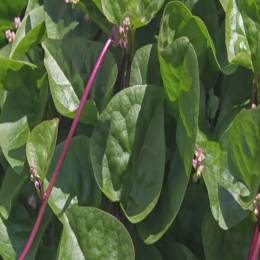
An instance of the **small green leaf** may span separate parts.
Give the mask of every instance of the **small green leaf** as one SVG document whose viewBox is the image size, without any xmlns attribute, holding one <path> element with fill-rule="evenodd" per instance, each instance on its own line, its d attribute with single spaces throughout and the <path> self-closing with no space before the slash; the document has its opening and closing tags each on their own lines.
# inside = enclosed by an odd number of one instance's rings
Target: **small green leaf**
<svg viewBox="0 0 260 260">
<path fill-rule="evenodd" d="M 48 201 L 48 202 L 54 212 L 60 219 L 67 208 L 73 206 L 99 206 L 101 202 L 101 193 L 96 183 L 90 161 L 90 138 L 83 136 L 78 136 L 73 138 L 72 139 L 68 151 Z M 62 142 L 56 147 L 50 167 L 44 180 L 44 188 L 47 189 L 52 176 L 65 144 L 65 142 Z"/>
<path fill-rule="evenodd" d="M 21 23 L 21 24 L 16 33 L 16 35 L 12 45 L 12 49 L 10 54 L 10 58 L 15 58 L 25 53 L 33 47 L 40 43 L 43 39 L 47 37 L 44 17 L 44 13 L 43 6 L 41 6 L 33 10 L 25 16 Z"/>
<path fill-rule="evenodd" d="M 0 212 L 2 216 L 7 220 L 9 216 L 13 205 L 25 184 L 28 182 L 29 178 L 29 172 L 28 168 L 24 169 L 22 173 L 21 174 L 17 174 L 11 167 L 9 167 L 6 172 L 1 186 L 0 195 Z"/>
<path fill-rule="evenodd" d="M 11 166 L 17 173 L 21 173 L 26 159 L 26 143 L 31 130 L 35 125 L 39 123 L 42 117 L 47 99 L 48 89 L 46 85 L 41 88 L 40 98 L 40 102 L 35 102 L 26 88 L 17 88 L 10 93 L 7 98 L 1 113 L 0 122 L 0 143 L 5 157 Z"/>
<path fill-rule="evenodd" d="M 202 163 L 205 167 L 202 175 L 206 185 L 209 194 L 210 206 L 214 218 L 218 221 L 219 225 L 222 229 L 226 229 L 230 228 L 234 226 L 244 219 L 250 212 L 250 210 L 244 210 L 241 206 L 239 200 L 239 196 L 247 196 L 249 193 L 246 187 L 241 183 L 240 183 L 232 176 L 233 172 L 229 170 L 227 158 L 230 155 L 220 150 L 218 143 L 208 141 L 206 137 L 198 130 L 196 148 L 202 148 L 202 151 L 205 156 L 205 159 Z M 237 140 L 234 136 L 232 140 Z"/>
<path fill-rule="evenodd" d="M 118 0 L 114 1 L 106 0 L 101 0 L 102 8 L 105 15 L 108 20 L 112 23 L 118 26 L 122 25 L 123 21 L 126 17 L 130 17 L 130 25 L 134 25 L 134 29 L 141 27 L 149 23 L 151 20 L 161 8 L 165 0 L 148 0 L 144 1 L 136 0 Z"/>
<path fill-rule="evenodd" d="M 144 220 L 137 225 L 139 235 L 143 240 L 147 244 L 152 244 L 159 240 L 168 229 L 171 225 L 175 218 L 179 210 L 186 191 L 187 185 L 190 177 L 186 175 L 184 166 L 182 161 L 177 151 L 172 160 L 169 174 L 166 179 L 164 183 L 159 200 L 154 209 Z"/>
<path fill-rule="evenodd" d="M 128 233 L 120 221 L 109 214 L 94 208 L 78 208 L 74 207 L 67 210 L 64 214 L 64 224 L 63 231 L 59 247 L 57 259 L 97 260 L 100 259 L 129 260 L 135 260 L 135 254 L 133 244 Z"/>
<path fill-rule="evenodd" d="M 61 114 L 74 119 L 75 114 L 80 102 L 80 100 L 95 64 L 102 49 L 103 45 L 97 42 L 90 42 L 82 38 L 74 38 L 62 42 L 58 40 L 45 40 L 42 44 L 45 51 L 45 57 L 44 61 L 49 77 L 50 88 L 55 105 L 57 109 Z M 108 102 L 113 89 L 113 86 L 116 79 L 117 71 L 117 66 L 111 52 L 108 51 L 98 71 L 88 96 L 88 100 L 85 104 L 82 115 L 80 119 L 82 122 L 94 124 L 97 118 L 98 113 L 97 106 L 101 112 Z"/>
<path fill-rule="evenodd" d="M 210 96 L 207 104 L 207 113 L 210 118 L 213 119 L 215 118 L 217 110 L 218 110 L 220 101 L 219 97 L 218 97 L 214 95 L 212 96 Z"/>
<path fill-rule="evenodd" d="M 149 44 L 141 48 L 136 52 L 132 62 L 131 68 L 130 81 L 129 85 L 132 86 L 137 85 L 152 84 L 160 86 L 164 85 L 163 84 L 161 77 L 159 59 L 158 61 L 157 45 L 153 44 Z"/>
<path fill-rule="evenodd" d="M 248 207 L 252 202 L 257 192 L 260 178 L 260 112 L 260 107 L 258 106 L 257 108 L 248 110 L 242 110 L 236 117 L 230 129 L 230 136 L 228 150 L 228 166 L 231 173 L 238 181 L 243 182 L 247 186 L 250 191 L 250 195 L 247 197 L 241 197 L 241 202 L 244 207 Z"/>
<path fill-rule="evenodd" d="M 31 218 L 23 205 L 18 201 L 14 205 L 11 215 L 7 221 L 0 216 L 0 234 L 1 232 L 0 241 L 0 254 L 4 260 L 18 259 L 23 251 L 28 240 L 34 225 L 35 220 Z M 47 206 L 42 220 L 39 228 L 27 255 L 25 259 L 27 260 L 36 259 L 35 256 L 43 235 L 52 217 L 52 213 L 49 207 Z"/>
<path fill-rule="evenodd" d="M 235 64 L 241 65 L 253 70 L 256 74 L 260 75 L 260 69 L 258 63 L 260 57 L 259 54 L 259 39 L 260 41 L 259 32 L 260 30 L 258 13 L 260 9 L 258 1 L 230 0 L 228 3 L 226 11 L 226 42 L 228 57 L 229 62 Z"/>
<path fill-rule="evenodd" d="M 159 52 L 159 58 L 161 69 L 161 73 L 163 80 L 165 89 L 168 95 L 170 101 L 176 112 L 177 128 L 177 134 L 176 138 L 180 156 L 184 163 L 186 174 L 188 176 L 190 172 L 192 159 L 194 154 L 194 150 L 198 123 L 199 105 L 199 78 L 198 65 L 195 51 L 187 38 L 183 37 L 174 41 L 164 49 Z"/>
<path fill-rule="evenodd" d="M 56 143 L 58 130 L 58 126 L 59 120 L 55 119 L 51 121 L 45 121 L 35 127 L 29 136 L 27 142 L 26 147 L 26 151 L 27 159 L 30 166 L 33 162 L 38 175 L 43 180 L 48 170 L 52 158 Z"/>
<path fill-rule="evenodd" d="M 91 39 L 97 34 L 98 28 L 92 20 L 90 20 L 86 23 L 84 21 L 84 17 L 85 13 L 78 8 L 72 9 L 71 3 L 67 4 L 62 0 L 45 0 L 44 3 L 45 19 L 46 27 L 48 38 L 55 39 L 66 39 L 74 37 L 83 37 L 86 39 Z M 74 49 L 73 47 L 70 49 Z"/>
<path fill-rule="evenodd" d="M 136 223 L 145 218 L 152 210 L 156 204 L 161 190 L 164 173 L 165 151 L 164 120 L 164 92 L 159 86 L 147 85 L 145 86 L 136 86 L 129 88 L 123 90 L 113 97 L 110 102 L 101 114 L 94 130 L 91 141 L 91 160 L 94 171 L 99 187 L 110 200 L 115 201 L 119 201 L 127 217 L 131 222 Z"/>
</svg>

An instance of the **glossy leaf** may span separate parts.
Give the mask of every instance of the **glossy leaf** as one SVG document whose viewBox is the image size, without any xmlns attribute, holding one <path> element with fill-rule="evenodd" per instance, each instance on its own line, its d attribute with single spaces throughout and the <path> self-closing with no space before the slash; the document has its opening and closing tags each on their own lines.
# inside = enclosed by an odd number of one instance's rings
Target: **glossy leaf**
<svg viewBox="0 0 260 260">
<path fill-rule="evenodd" d="M 141 27 L 145 25 L 151 21 L 151 20 L 156 14 L 162 6 L 165 0 L 149 0 L 140 2 L 139 0 L 126 0 L 128 1 L 120 0 L 113 1 L 107 0 L 101 0 L 102 8 L 104 13 L 106 17 L 110 22 L 119 26 L 123 24 L 123 20 L 127 17 L 131 18 L 130 19 L 130 24 L 134 26 L 134 29 Z"/>
<path fill-rule="evenodd" d="M 43 6 L 41 6 L 31 11 L 28 15 L 24 17 L 18 30 L 17 30 L 15 38 L 12 45 L 12 49 L 10 55 L 11 58 L 15 58 L 25 53 L 33 47 L 40 43 L 47 36 L 46 34 L 46 30 L 44 18 L 44 13 Z"/>
<path fill-rule="evenodd" d="M 219 0 L 224 10 L 225 11 L 226 11 L 229 0 Z"/>
<path fill-rule="evenodd" d="M 243 198 L 241 196 L 241 201 L 243 206 L 248 207 L 252 202 L 257 192 L 260 178 L 260 134 L 260 107 L 258 106 L 257 108 L 249 110 L 242 110 L 236 117 L 234 121 L 230 130 L 230 139 L 228 149 L 228 166 L 231 173 L 238 181 L 243 182 L 247 186 L 250 191 L 249 197 Z M 247 194 L 241 195 L 245 196 L 249 194 Z"/>
<path fill-rule="evenodd" d="M 220 100 L 218 96 L 212 95 L 211 97 L 210 95 L 207 105 L 207 111 L 209 118 L 214 119 L 216 115 L 217 111 L 219 107 Z"/>
<path fill-rule="evenodd" d="M 129 85 L 132 86 L 137 85 L 152 84 L 160 86 L 164 85 L 163 84 L 160 73 L 160 66 L 158 58 L 157 47 L 155 44 L 150 44 L 141 48 L 136 52 L 132 62 L 132 65 L 130 77 L 130 81 Z"/>
<path fill-rule="evenodd" d="M 12 207 L 25 184 L 28 182 L 29 178 L 29 171 L 27 167 L 21 174 L 17 174 L 11 167 L 8 167 L 3 180 L 0 191 L 0 212 L 2 216 L 7 220 L 11 212 Z"/>
<path fill-rule="evenodd" d="M 216 70 L 221 70 L 225 74 L 231 74 L 235 71 L 237 67 L 226 65 L 228 66 L 224 67 L 218 61 L 216 57 L 216 52 L 215 47 L 205 25 L 200 18 L 193 16 L 186 6 L 181 3 L 177 1 L 169 3 L 166 7 L 162 19 L 159 37 L 158 40 L 158 47 L 159 51 L 163 50 L 175 40 L 183 36 L 187 37 L 193 46 L 196 53 L 199 65 L 199 69 L 200 75 L 202 75 L 207 57 L 211 60 L 211 66 Z M 224 64 L 228 64 L 226 61 Z"/>
<path fill-rule="evenodd" d="M 219 260 L 226 259 L 224 260 L 243 259 L 247 259 L 250 247 L 254 226 L 254 222 L 251 216 L 249 216 L 236 226 L 231 229 L 225 231 L 219 228 L 210 211 L 208 211 L 204 218 L 202 229 L 202 236 L 204 248 L 206 259 L 215 260 Z"/>
<path fill-rule="evenodd" d="M 42 180 L 43 180 L 46 174 L 50 164 L 56 144 L 59 119 L 55 119 L 51 121 L 45 121 L 35 127 L 29 136 L 27 141 L 26 148 L 26 154 L 29 165 L 33 165 L 31 164 L 34 163 L 35 169 Z"/>
<path fill-rule="evenodd" d="M 64 215 L 64 227 L 59 247 L 57 259 L 62 259 L 66 258 L 69 259 L 86 260 L 111 259 L 111 257 L 116 260 L 135 260 L 135 255 L 133 245 L 130 237 L 123 225 L 119 221 L 109 214 L 94 208 L 76 208 L 74 207 L 67 210 Z"/>
<path fill-rule="evenodd" d="M 241 65 L 251 69 L 257 74 L 259 75 L 260 72 L 258 62 L 260 57 L 259 54 L 259 49 L 258 45 L 259 41 L 259 29 L 260 29 L 258 16 L 259 12 L 259 4 L 257 1 L 229 0 L 226 11 L 226 42 L 228 57 L 229 62 L 235 64 Z"/>
<path fill-rule="evenodd" d="M 246 187 L 231 175 L 232 174 L 229 170 L 227 159 L 229 153 L 224 152 L 220 150 L 218 143 L 208 141 L 206 137 L 200 132 L 198 132 L 196 144 L 196 148 L 202 148 L 202 151 L 205 156 L 205 159 L 202 164 L 205 166 L 204 170 L 202 174 L 204 180 L 209 194 L 210 205 L 211 211 L 215 219 L 218 221 L 219 225 L 222 229 L 226 229 L 230 228 L 234 226 L 244 219 L 250 212 L 249 210 L 245 210 L 241 207 L 239 199 L 240 196 L 247 196 L 249 193 Z"/>
<path fill-rule="evenodd" d="M 164 118 L 164 95 L 163 90 L 159 87 L 151 85 L 145 86 L 136 86 L 125 89 L 112 98 L 110 102 L 102 113 L 95 127 L 91 142 L 91 160 L 94 171 L 99 187 L 110 200 L 115 201 L 120 201 L 122 207 L 128 219 L 134 223 L 141 221 L 149 214 L 156 204 L 161 190 L 164 172 L 165 153 Z"/>
<path fill-rule="evenodd" d="M 196 54 L 191 44 L 190 45 L 188 39 L 183 37 L 173 42 L 164 49 L 159 52 L 159 58 L 161 70 L 161 74 L 163 79 L 165 89 L 168 95 L 170 101 L 176 112 L 177 128 L 177 134 L 176 138 L 180 156 L 184 163 L 186 174 L 188 176 L 190 172 L 192 159 L 194 154 L 194 150 L 197 130 L 199 109 L 199 75 Z"/>
<path fill-rule="evenodd" d="M 185 194 L 189 179 L 189 176 L 186 175 L 184 166 L 182 161 L 177 151 L 172 160 L 169 174 L 164 182 L 161 194 L 158 202 L 156 206 L 152 212 L 141 222 L 137 225 L 139 234 L 145 243 L 152 244 L 159 240 L 168 229 L 171 225 L 175 218 L 179 210 Z"/>
<path fill-rule="evenodd" d="M 76 136 L 71 141 L 70 146 L 50 196 L 48 202 L 55 214 L 60 218 L 68 207 L 75 206 L 99 206 L 101 202 L 101 193 L 96 183 L 90 161 L 90 138 L 83 136 Z M 55 169 L 65 143 L 64 141 L 56 147 L 50 167 L 44 180 L 44 187 L 46 190 Z"/>
<path fill-rule="evenodd" d="M 97 32 L 98 28 L 92 21 L 84 22 L 84 17 L 85 13 L 78 8 L 72 9 L 71 3 L 67 4 L 62 0 L 45 0 L 44 3 L 45 17 L 46 27 L 48 38 L 55 39 L 66 39 L 74 37 L 83 37 L 86 39 L 92 39 Z"/>
<path fill-rule="evenodd" d="M 35 220 L 31 218 L 25 208 L 21 203 L 17 201 L 14 206 L 11 215 L 7 221 L 0 217 L 0 230 L 1 234 L 0 239 L 0 254 L 4 260 L 18 259 L 22 252 L 29 238 L 32 229 L 34 225 Z M 29 251 L 27 255 L 26 260 L 35 259 L 37 249 L 41 241 L 42 236 L 50 221 L 52 217 L 52 213 L 49 207 L 47 205 L 42 221 L 35 238 Z"/>
<path fill-rule="evenodd" d="M 42 43 L 45 52 L 45 58 L 44 62 L 49 76 L 50 87 L 52 95 L 56 108 L 61 114 L 71 118 L 74 118 L 82 95 L 91 73 L 98 57 L 103 47 L 101 43 L 95 42 L 89 42 L 82 38 L 74 38 L 62 42 L 57 40 L 47 40 Z M 116 79 L 117 71 L 117 67 L 112 55 L 109 51 L 108 51 L 98 71 L 88 96 L 88 100 L 85 104 L 80 120 L 86 123 L 90 123 L 94 124 L 97 118 L 98 111 L 97 106 L 100 111 L 105 107 L 113 90 L 113 86 Z"/>
<path fill-rule="evenodd" d="M 17 173 L 21 173 L 26 159 L 26 143 L 31 130 L 34 126 L 40 122 L 42 115 L 44 111 L 45 105 L 47 98 L 47 90 L 46 86 L 41 89 L 40 99 L 39 103 L 34 101 L 31 96 L 27 89 L 23 88 L 17 88 L 10 93 L 7 98 L 1 113 L 0 122 L 0 139 L 1 147 L 5 156 L 5 157 L 11 166 Z"/>
</svg>

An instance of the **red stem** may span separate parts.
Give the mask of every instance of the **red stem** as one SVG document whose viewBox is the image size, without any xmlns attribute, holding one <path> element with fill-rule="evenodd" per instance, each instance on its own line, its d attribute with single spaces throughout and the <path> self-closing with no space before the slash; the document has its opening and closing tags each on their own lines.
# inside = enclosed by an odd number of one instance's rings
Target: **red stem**
<svg viewBox="0 0 260 260">
<path fill-rule="evenodd" d="M 257 237 L 255 242 L 254 247 L 250 260 L 257 260 L 259 252 L 260 240 L 260 233 L 258 229 L 258 232 Z M 257 227 L 259 230 L 258 224 Z"/>
<path fill-rule="evenodd" d="M 72 137 L 82 110 L 90 89 L 95 77 L 98 70 L 107 51 L 109 47 L 113 42 L 114 37 L 113 33 L 113 29 L 112 28 L 111 34 L 109 38 L 104 46 L 98 59 L 92 72 L 81 99 L 79 106 L 74 119 L 64 147 L 61 155 L 48 187 L 46 191 L 45 196 L 43 199 L 41 208 L 35 224 L 31 234 L 23 251 L 19 259 L 19 260 L 23 260 L 26 256 L 34 239 L 41 222 L 49 197 L 56 180 L 62 165 Z"/>
<path fill-rule="evenodd" d="M 248 260 L 250 260 L 252 256 L 255 246 L 257 240 L 258 232 L 259 234 L 258 223 L 260 221 L 257 221 L 255 225 L 253 236 L 250 249 L 248 257 Z"/>
</svg>

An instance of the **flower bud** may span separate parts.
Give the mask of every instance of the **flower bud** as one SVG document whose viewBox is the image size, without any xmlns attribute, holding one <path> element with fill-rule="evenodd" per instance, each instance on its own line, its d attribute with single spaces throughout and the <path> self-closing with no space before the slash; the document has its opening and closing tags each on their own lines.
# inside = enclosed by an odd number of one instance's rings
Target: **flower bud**
<svg viewBox="0 0 260 260">
<path fill-rule="evenodd" d="M 196 169 L 197 165 L 197 160 L 195 159 L 193 159 L 192 164 L 193 168 Z"/>
<path fill-rule="evenodd" d="M 253 202 L 253 206 L 256 207 L 257 202 L 256 201 L 254 198 Z"/>
<path fill-rule="evenodd" d="M 204 161 L 205 157 L 205 156 L 202 152 L 201 156 L 201 160 Z"/>
<path fill-rule="evenodd" d="M 66 2 L 67 4 L 71 1 L 69 0 L 65 0 L 65 4 Z"/>
<path fill-rule="evenodd" d="M 202 151 L 202 149 L 200 148 L 198 148 L 198 154 L 201 155 Z"/>
<path fill-rule="evenodd" d="M 124 42 L 124 46 L 126 49 L 129 45 L 129 44 L 128 41 Z"/>
<path fill-rule="evenodd" d="M 199 166 L 198 171 L 200 171 L 202 173 L 204 170 L 204 165 L 200 165 L 202 166 Z"/>
<path fill-rule="evenodd" d="M 256 108 L 256 104 L 252 104 L 251 107 L 252 109 Z"/>
<path fill-rule="evenodd" d="M 198 155 L 198 151 L 195 151 L 195 156 L 197 159 Z"/>
<path fill-rule="evenodd" d="M 194 174 L 192 179 L 194 183 L 198 181 L 198 178 L 196 174 Z"/>
<path fill-rule="evenodd" d="M 120 26 L 119 27 L 119 34 L 124 34 L 124 28 Z"/>
<path fill-rule="evenodd" d="M 21 22 L 20 17 L 15 17 L 14 20 L 14 25 L 17 30 L 20 26 L 21 24 Z"/>
<path fill-rule="evenodd" d="M 197 173 L 197 178 L 200 179 L 201 177 L 201 173 L 198 169 L 197 171 L 196 175 Z"/>
<path fill-rule="evenodd" d="M 254 214 L 256 217 L 257 219 L 259 215 L 259 212 L 257 208 L 254 209 Z"/>
<path fill-rule="evenodd" d="M 124 42 L 123 39 L 120 39 L 120 46 L 123 50 L 124 46 Z"/>
<path fill-rule="evenodd" d="M 260 195 L 259 192 L 256 196 L 256 200 L 260 201 Z"/>
<path fill-rule="evenodd" d="M 40 188 L 39 187 L 39 182 L 37 181 L 36 180 L 35 185 L 36 189 Z"/>
<path fill-rule="evenodd" d="M 36 177 L 38 173 L 37 174 L 37 170 L 33 170 L 33 175 Z"/>
<path fill-rule="evenodd" d="M 201 163 L 202 161 L 202 159 L 200 155 L 198 158 L 198 162 Z"/>
<path fill-rule="evenodd" d="M 87 23 L 89 20 L 89 16 L 90 15 L 86 14 L 83 19 L 85 20 L 83 21 Z"/>
<path fill-rule="evenodd" d="M 32 173 L 30 176 L 30 180 L 33 181 L 34 181 L 34 177 Z"/>
</svg>

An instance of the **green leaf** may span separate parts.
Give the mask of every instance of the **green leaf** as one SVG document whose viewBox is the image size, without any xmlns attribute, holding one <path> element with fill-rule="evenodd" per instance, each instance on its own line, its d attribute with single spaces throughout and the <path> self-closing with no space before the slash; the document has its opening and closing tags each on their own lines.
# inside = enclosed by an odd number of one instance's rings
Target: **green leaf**
<svg viewBox="0 0 260 260">
<path fill-rule="evenodd" d="M 43 0 L 28 0 L 27 6 L 26 8 L 25 15 L 26 15 L 31 11 L 34 9 L 38 8 L 39 6 L 43 4 Z"/>
<path fill-rule="evenodd" d="M 18 259 L 22 252 L 28 240 L 34 225 L 35 220 L 31 218 L 23 205 L 18 201 L 17 201 L 14 206 L 11 214 L 8 221 L 0 217 L 0 234 L 1 232 L 0 241 L 0 253 L 4 260 Z M 44 233 L 52 217 L 52 213 L 49 207 L 47 206 L 42 220 L 39 228 L 27 255 L 25 259 L 28 260 L 35 259 L 36 253 L 41 240 Z"/>
<path fill-rule="evenodd" d="M 190 177 L 186 175 L 184 166 L 182 161 L 177 151 L 172 160 L 169 174 L 164 182 L 163 186 L 159 200 L 154 209 L 144 220 L 137 224 L 138 232 L 141 237 L 146 244 L 152 244 L 159 240 L 168 229 L 171 225 L 175 218 L 179 210 L 186 191 L 187 185 Z"/>
<path fill-rule="evenodd" d="M 44 0 L 45 19 L 46 27 L 48 38 L 55 39 L 66 39 L 74 37 L 83 37 L 86 39 L 92 39 L 96 34 L 99 28 L 94 24 L 92 20 L 87 21 L 89 22 L 84 22 L 84 17 L 85 13 L 79 8 L 72 9 L 72 4 L 67 4 L 62 0 Z M 70 49 L 74 49 L 73 47 Z"/>
<path fill-rule="evenodd" d="M 55 119 L 51 121 L 45 121 L 35 127 L 29 136 L 27 141 L 26 148 L 26 155 L 30 166 L 33 162 L 38 175 L 43 180 L 48 170 L 52 158 L 56 143 L 58 130 L 58 126 L 59 120 Z"/>
<path fill-rule="evenodd" d="M 135 251 L 135 260 L 142 260 L 146 259 L 153 260 L 163 260 L 159 252 L 155 246 L 153 245 L 149 245 L 145 244 L 139 236 L 138 234 L 135 226 L 130 224 L 130 222 L 127 222 L 126 227 L 130 235 L 134 245 Z"/>
<path fill-rule="evenodd" d="M 227 7 L 229 0 L 219 0 L 225 12 L 226 12 Z"/>
<path fill-rule="evenodd" d="M 163 259 L 164 260 L 172 260 L 174 255 L 174 259 L 183 260 L 197 260 L 197 259 L 189 249 L 183 245 L 182 244 L 170 242 L 170 243 L 165 244 L 160 246 L 159 249 L 162 255 Z"/>
<path fill-rule="evenodd" d="M 254 226 L 254 222 L 251 216 L 249 216 L 236 226 L 226 231 L 220 229 L 213 217 L 210 211 L 207 212 L 204 218 L 202 229 L 202 236 L 204 248 L 206 259 L 215 260 L 221 260 L 223 259 L 227 260 L 240 259 L 247 259 L 251 243 Z"/>
<path fill-rule="evenodd" d="M 178 114 L 177 116 L 177 134 L 176 138 L 180 156 L 184 163 L 186 174 L 188 176 L 190 172 L 192 159 L 194 154 L 194 150 L 198 123 L 199 105 L 199 78 L 198 65 L 195 51 L 189 42 L 188 39 L 183 37 L 173 42 L 164 49 L 159 52 L 159 58 L 161 69 L 161 73 L 163 80 L 165 89 L 171 102 Z"/>
<path fill-rule="evenodd" d="M 45 51 L 45 57 L 44 61 L 49 77 L 50 88 L 55 105 L 59 113 L 73 119 L 80 102 L 80 100 L 95 64 L 102 49 L 103 45 L 97 42 L 90 42 L 82 38 L 74 38 L 62 42 L 57 40 L 53 40 L 49 39 L 44 41 L 42 45 Z M 83 114 L 80 119 L 82 122 L 94 124 L 97 118 L 98 113 L 97 106 L 101 112 L 106 105 L 112 93 L 117 74 L 117 66 L 111 53 L 108 51 L 98 71 L 88 96 L 88 100 L 83 109 Z"/>
<path fill-rule="evenodd" d="M 214 119 L 216 115 L 217 109 L 218 111 L 220 101 L 219 97 L 218 97 L 214 95 L 212 95 L 211 97 L 210 95 L 207 105 L 207 110 L 208 116 L 212 119 Z"/>
<path fill-rule="evenodd" d="M 73 138 L 72 139 L 68 151 L 48 201 L 54 213 L 60 218 L 68 207 L 75 206 L 99 206 L 101 202 L 101 193 L 96 183 L 90 161 L 90 138 L 83 136 L 78 136 Z M 50 167 L 44 180 L 44 187 L 47 189 L 52 176 L 65 144 L 65 142 L 62 142 L 56 147 Z"/>
<path fill-rule="evenodd" d="M 161 77 L 159 59 L 158 61 L 157 45 L 153 44 L 149 44 L 141 48 L 136 52 L 132 62 L 131 68 L 130 81 L 129 86 L 139 85 L 152 84 L 160 86 L 164 85 L 163 84 Z"/>
<path fill-rule="evenodd" d="M 244 207 L 248 207 L 252 202 L 257 192 L 260 178 L 260 112 L 260 107 L 258 106 L 257 108 L 248 110 L 242 110 L 236 117 L 230 129 L 230 136 L 228 150 L 228 166 L 231 173 L 235 178 L 237 180 L 244 183 L 250 191 L 250 195 L 247 197 L 241 197 L 241 202 Z"/>
<path fill-rule="evenodd" d="M 34 259 L 41 260 L 47 260 L 45 259 L 52 260 L 56 260 L 57 251 L 56 247 L 52 246 L 46 246 L 42 247 L 40 246 L 37 252 L 36 258 Z"/>
<path fill-rule="evenodd" d="M 1 186 L 0 195 L 0 212 L 2 216 L 7 220 L 9 216 L 13 205 L 25 184 L 28 182 L 29 178 L 29 171 L 27 167 L 21 174 L 18 174 L 10 167 L 9 166 L 6 172 Z"/>
<path fill-rule="evenodd" d="M 144 86 L 136 86 L 129 88 L 123 90 L 113 97 L 103 112 L 102 112 L 94 130 L 91 141 L 91 160 L 94 171 L 99 187 L 110 200 L 115 201 L 120 201 L 122 207 L 128 219 L 133 223 L 137 223 L 146 217 L 152 210 L 156 204 L 161 190 L 164 173 L 165 151 L 164 120 L 164 95 L 163 90 L 159 87 L 151 85 Z"/>
<path fill-rule="evenodd" d="M 124 17 L 129 17 L 131 26 L 133 25 L 135 29 L 143 26 L 149 23 L 159 10 L 162 6 L 165 0 L 149 0 L 140 2 L 139 0 L 119 0 L 115 1 L 105 0 L 101 0 L 102 8 L 104 13 L 106 17 L 110 22 L 119 26 L 123 24 Z"/>
<path fill-rule="evenodd" d="M 196 148 L 202 148 L 202 151 L 205 156 L 205 159 L 202 164 L 205 166 L 204 170 L 202 174 L 204 180 L 209 194 L 210 206 L 214 218 L 218 221 L 219 225 L 222 229 L 226 229 L 230 228 L 234 226 L 244 219 L 250 212 L 249 210 L 244 210 L 241 206 L 239 200 L 239 196 L 247 196 L 249 192 L 246 187 L 231 175 L 232 171 L 230 173 L 227 158 L 229 154 L 220 150 L 218 143 L 208 141 L 206 137 L 198 130 Z M 238 141 L 234 136 L 234 140 Z"/>
<path fill-rule="evenodd" d="M 1 111 L 2 109 L 4 104 L 7 97 L 8 92 L 4 90 L 0 89 L 0 113 L 1 115 Z"/>
<path fill-rule="evenodd" d="M 44 13 L 43 6 L 41 6 L 33 10 L 25 16 L 21 23 L 21 24 L 16 33 L 16 35 L 12 45 L 12 49 L 10 54 L 10 58 L 15 58 L 25 53 L 32 48 L 38 44 L 45 38 L 47 37 L 46 32 L 46 30 L 44 18 Z"/>
<path fill-rule="evenodd" d="M 236 0 L 229 0 L 226 11 L 226 42 L 228 57 L 229 62 L 235 64 L 241 65 L 251 69 L 257 74 L 259 75 L 260 73 L 258 62 L 260 57 L 258 44 L 260 39 L 259 34 L 260 27 L 258 13 L 259 15 L 259 3 L 254 0 L 250 1 Z"/>
<path fill-rule="evenodd" d="M 216 52 L 215 47 L 211 38 L 205 25 L 201 19 L 195 16 L 193 16 L 186 6 L 180 2 L 176 1 L 167 4 L 162 19 L 159 37 L 158 40 L 158 47 L 159 51 L 163 50 L 175 40 L 179 38 L 184 36 L 188 38 L 190 42 L 193 46 L 196 53 L 199 65 L 199 69 L 200 75 L 202 75 L 207 57 L 211 60 L 211 66 L 216 70 L 221 70 L 225 74 L 231 74 L 235 71 L 237 67 L 227 65 L 227 67 L 223 67 L 218 61 L 216 57 Z M 223 64 L 228 64 L 227 62 Z"/>
<path fill-rule="evenodd" d="M 48 86 L 44 86 L 41 90 L 39 102 L 35 102 L 32 98 L 30 94 L 27 89 L 23 88 L 17 88 L 10 93 L 7 98 L 2 111 L 0 118 L 0 143 L 5 157 L 11 166 L 17 173 L 21 173 L 26 159 L 26 144 L 30 131 L 33 127 L 39 123 L 42 117 L 44 110 L 48 92 Z"/>
<path fill-rule="evenodd" d="M 64 227 L 59 247 L 57 259 L 62 259 L 93 260 L 104 259 L 127 260 L 134 260 L 135 258 L 134 248 L 130 237 L 123 225 L 119 221 L 109 214 L 94 208 L 76 208 L 74 207 L 67 210 L 64 215 Z"/>
</svg>

